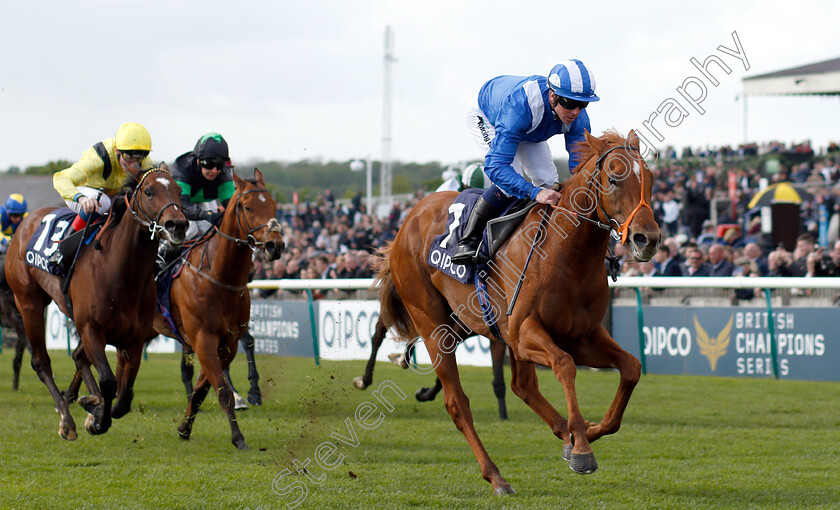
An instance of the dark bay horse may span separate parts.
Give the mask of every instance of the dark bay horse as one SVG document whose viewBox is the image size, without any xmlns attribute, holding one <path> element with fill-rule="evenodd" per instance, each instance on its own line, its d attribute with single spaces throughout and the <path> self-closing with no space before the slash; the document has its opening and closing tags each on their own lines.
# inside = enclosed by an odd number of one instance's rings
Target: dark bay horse
<svg viewBox="0 0 840 510">
<path fill-rule="evenodd" d="M 232 443 L 239 449 L 248 449 L 236 419 L 233 392 L 223 373 L 237 354 L 237 343 L 248 326 L 250 315 L 250 296 L 247 289 L 247 284 L 253 249 L 262 248 L 268 260 L 278 259 L 284 248 L 280 225 L 275 218 L 276 204 L 265 185 L 262 173 L 255 168 L 255 179 L 247 181 L 234 174 L 236 190 L 230 201 L 220 225 L 213 235 L 190 251 L 181 275 L 173 281 L 171 289 L 171 314 L 181 336 L 198 358 L 201 369 L 183 421 L 178 430 L 182 439 L 189 439 L 194 419 L 211 386 L 216 392 L 221 406 L 229 419 Z M 162 313 L 155 314 L 154 327 L 157 332 L 170 337 L 175 337 Z"/>
<path fill-rule="evenodd" d="M 500 418 L 505 421 L 508 417 L 506 408 L 504 374 L 503 366 L 506 349 L 505 343 L 490 339 L 490 346 L 493 376 L 492 385 L 498 404 Z M 387 329 L 384 324 L 381 315 L 377 321 L 374 334 L 371 339 L 371 353 L 363 375 L 355 378 L 353 384 L 358 389 L 364 390 L 372 384 L 377 355 L 383 343 L 387 333 Z M 420 388 L 415 394 L 417 400 L 423 402 L 433 401 L 442 388 L 441 378 L 436 378 L 435 384 L 431 387 Z M 404 363 L 408 363 L 410 347 L 403 355 Z M 401 364 L 402 368 L 407 368 L 408 364 Z M 473 335 L 467 335 L 463 338 L 467 338 Z"/>
<path fill-rule="evenodd" d="M 179 245 L 184 240 L 187 222 L 179 206 L 180 189 L 164 167 L 144 172 L 137 180 L 130 178 L 120 192 L 114 196 L 108 221 L 99 233 L 94 246 L 80 250 L 68 291 L 72 306 L 72 317 L 79 333 L 81 347 L 74 356 L 78 370 L 87 375 L 84 380 L 93 396 L 79 399 L 89 414 L 85 427 L 91 435 L 105 433 L 111 425 L 111 403 L 118 390 L 117 380 L 127 368 L 135 375 L 140 363 L 144 343 L 151 331 L 155 299 L 153 272 L 159 237 Z M 5 262 L 6 275 L 22 317 L 32 350 L 32 367 L 50 391 L 61 419 L 58 432 L 63 439 L 72 440 L 77 436 L 75 423 L 69 411 L 69 404 L 54 382 L 50 359 L 46 349 L 44 311 L 51 299 L 70 317 L 70 310 L 61 289 L 61 278 L 27 265 L 25 259 L 28 241 L 41 223 L 51 221 L 53 208 L 43 208 L 24 218 L 12 241 Z M 131 363 L 126 367 L 119 367 L 115 378 L 105 354 L 105 344 L 114 345 Z M 98 385 L 90 370 L 92 362 L 100 375 Z"/>
<path fill-rule="evenodd" d="M 5 275 L 5 255 L 0 262 L 0 296 L 0 314 L 2 314 L 2 326 L 14 329 L 17 336 L 13 361 L 13 378 L 12 389 L 16 391 L 19 387 L 20 371 L 22 363 L 23 351 L 29 348 L 31 354 L 31 348 L 27 339 L 22 318 L 16 306 L 13 293 L 6 280 Z"/>
<path fill-rule="evenodd" d="M 542 418 L 563 442 L 563 455 L 575 472 L 590 473 L 598 467 L 590 443 L 603 436 L 616 432 L 641 371 L 640 362 L 621 348 L 601 325 L 608 303 L 608 286 L 604 260 L 611 230 L 619 234 L 637 260 L 650 260 L 660 244 L 660 232 L 649 205 L 654 177 L 638 151 L 638 137 L 632 130 L 626 140 L 612 130 L 597 138 L 588 133 L 579 148 L 583 161 L 564 185 L 559 206 L 535 206 L 495 256 L 487 280 L 489 297 L 499 329 L 510 350 L 513 391 Z M 491 483 L 496 495 L 514 492 L 489 456 L 475 430 L 468 400 L 461 386 L 454 352 L 456 345 L 472 331 L 490 337 L 489 328 L 485 325 L 473 285 L 462 284 L 425 263 L 434 237 L 444 232 L 449 206 L 458 194 L 439 192 L 424 198 L 409 214 L 392 244 L 386 250 L 379 272 L 381 312 L 385 324 L 406 340 L 422 337 L 444 390 L 445 406 L 458 429 L 464 434 L 481 468 L 482 476 Z M 620 383 L 610 408 L 598 424 L 583 419 L 578 404 L 575 387 L 576 365 L 619 369 Z M 535 364 L 550 367 L 564 388 L 569 420 L 560 415 L 538 390 Z M 504 315 L 521 274 L 525 278 L 510 317 Z M 533 244 L 533 259 L 522 274 Z"/>
</svg>

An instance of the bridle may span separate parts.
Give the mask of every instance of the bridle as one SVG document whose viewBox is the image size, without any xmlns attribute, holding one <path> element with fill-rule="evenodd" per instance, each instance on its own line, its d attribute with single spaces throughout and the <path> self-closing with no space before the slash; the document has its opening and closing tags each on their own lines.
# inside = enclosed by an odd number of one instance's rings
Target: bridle
<svg viewBox="0 0 840 510">
<path fill-rule="evenodd" d="M 154 168 L 147 171 L 143 174 L 132 192 L 124 195 L 124 198 L 127 208 L 141 226 L 148 228 L 151 234 L 150 239 L 153 239 L 157 233 L 165 230 L 165 227 L 160 224 L 160 219 L 167 208 L 172 207 L 178 208 L 180 206 L 175 202 L 169 202 L 162 207 L 159 212 L 155 215 L 150 214 L 137 196 L 144 195 L 141 191 L 142 186 L 146 178 L 153 173 L 164 173 L 169 175 L 169 171 L 161 168 Z M 138 214 L 138 210 L 143 215 L 142 219 Z M 131 195 L 131 199 L 129 201 L 129 195 Z"/>
<path fill-rule="evenodd" d="M 603 188 L 599 193 L 597 201 L 599 219 L 595 220 L 576 212 L 569 211 L 561 206 L 551 206 L 556 209 L 560 209 L 576 214 L 578 219 L 591 223 L 605 230 L 609 230 L 612 236 L 623 244 L 627 239 L 630 225 L 635 216 L 642 208 L 646 208 L 653 214 L 652 208 L 645 197 L 645 173 L 643 169 L 640 172 L 640 198 L 639 202 L 624 222 L 620 224 L 617 220 L 609 215 L 606 211 L 603 204 Z M 640 153 L 639 148 L 627 145 L 619 145 L 609 149 L 599 156 L 596 162 L 596 168 L 595 173 L 590 180 L 588 188 L 591 190 L 596 177 L 599 177 L 603 170 L 604 163 L 609 155 L 614 151 L 621 149 L 631 149 Z M 599 220 L 602 215 L 606 223 Z"/>
<path fill-rule="evenodd" d="M 240 203 L 240 199 L 246 194 L 260 192 L 269 192 L 264 188 L 245 191 L 237 195 L 235 206 L 235 211 L 239 232 L 246 232 L 245 238 L 241 238 L 229 235 L 223 232 L 216 226 L 214 227 L 216 232 L 222 237 L 232 242 L 238 246 L 247 246 L 253 250 L 260 249 L 264 249 L 266 242 L 261 242 L 257 240 L 253 234 L 258 231 L 264 228 L 268 228 L 268 233 L 275 232 L 281 232 L 281 227 L 276 218 L 272 218 L 267 222 L 261 225 L 252 228 L 245 214 L 243 205 Z"/>
<path fill-rule="evenodd" d="M 244 212 L 244 207 L 240 202 L 241 197 L 249 193 L 262 192 L 268 193 L 268 190 L 264 188 L 248 190 L 237 195 L 236 201 L 234 206 L 239 232 L 247 232 L 244 238 L 229 235 L 221 231 L 218 226 L 214 226 L 213 234 L 219 234 L 222 238 L 232 242 L 239 247 L 247 247 L 253 250 L 265 247 L 266 242 L 261 242 L 256 239 L 253 234 L 257 231 L 264 228 L 268 228 L 268 233 L 281 231 L 280 225 L 276 218 L 272 218 L 267 222 L 259 226 L 252 228 Z M 199 259 L 201 262 L 199 268 L 190 263 L 187 256 L 184 260 L 184 265 L 190 269 L 199 276 L 206 279 L 216 286 L 230 291 L 241 292 L 247 289 L 247 284 L 243 285 L 230 285 L 220 281 L 207 274 L 202 270 L 204 257 L 203 252 Z M 208 242 L 204 246 L 205 253 L 209 246 Z M 202 239 L 209 239 L 208 236 Z"/>
</svg>

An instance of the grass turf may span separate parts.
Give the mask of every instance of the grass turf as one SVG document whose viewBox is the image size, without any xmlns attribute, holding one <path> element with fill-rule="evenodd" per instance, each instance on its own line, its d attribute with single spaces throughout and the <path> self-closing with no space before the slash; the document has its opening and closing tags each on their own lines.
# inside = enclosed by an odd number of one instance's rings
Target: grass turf
<svg viewBox="0 0 840 510">
<path fill-rule="evenodd" d="M 705 377 L 644 376 L 632 397 L 620 432 L 593 443 L 600 470 L 589 476 L 575 475 L 561 457 L 561 444 L 532 411 L 508 391 L 509 421 L 499 422 L 488 368 L 461 367 L 461 379 L 470 398 L 477 429 L 490 455 L 518 494 L 502 498 L 494 497 L 462 435 L 454 427 L 440 400 L 421 404 L 412 397 L 416 388 L 432 384 L 434 378 L 380 362 L 372 388 L 361 392 L 351 386 L 352 379 L 363 372 L 363 362 L 323 362 L 317 368 L 311 359 L 258 356 L 264 405 L 237 414 L 250 450 L 242 453 L 231 445 L 228 423 L 212 391 L 196 420 L 191 441 L 179 440 L 176 430 L 187 402 L 180 380 L 178 355 L 151 354 L 141 367 L 131 414 L 115 422 L 107 434 L 95 437 L 84 431 L 84 412 L 77 404 L 72 407 L 80 438 L 70 443 L 57 437 L 58 418 L 48 393 L 25 360 L 20 392 L 11 391 L 11 350 L 0 355 L 0 459 L 4 468 L 0 508 L 286 508 L 306 491 L 299 508 L 663 508 L 839 508 L 840 384 Z M 615 372 L 580 370 L 576 381 L 583 417 L 598 421 L 612 400 L 619 379 Z M 550 371 L 537 371 L 544 394 L 565 414 L 562 389 Z M 73 366 L 64 352 L 52 352 L 54 370 L 60 388 L 69 383 Z M 404 401 L 385 389 L 381 395 L 395 407 L 392 413 L 371 393 L 387 379 L 407 395 Z M 247 393 L 244 359 L 236 359 L 231 372 L 240 393 Z M 381 411 L 384 416 L 376 427 L 366 430 L 355 417 L 370 410 L 365 401 L 379 406 L 367 420 L 371 424 Z M 327 471 L 315 464 L 316 454 L 326 463 L 344 459 Z M 295 473 L 296 464 L 309 460 L 308 474 Z M 339 447 L 332 455 L 318 447 L 328 441 Z"/>
</svg>

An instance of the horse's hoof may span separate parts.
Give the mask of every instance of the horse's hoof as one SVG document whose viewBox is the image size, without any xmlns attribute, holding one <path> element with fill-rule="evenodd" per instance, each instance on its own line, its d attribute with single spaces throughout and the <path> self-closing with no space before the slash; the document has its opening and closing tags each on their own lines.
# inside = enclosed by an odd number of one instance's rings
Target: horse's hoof
<svg viewBox="0 0 840 510">
<path fill-rule="evenodd" d="M 186 428 L 182 426 L 178 428 L 178 433 L 181 440 L 185 440 L 185 441 L 190 439 L 191 431 L 190 429 Z"/>
<path fill-rule="evenodd" d="M 494 489 L 494 496 L 503 496 L 509 494 L 514 494 L 517 492 L 509 484 L 505 484 Z"/>
<path fill-rule="evenodd" d="M 566 444 L 568 445 L 563 445 L 562 452 L 563 459 L 567 462 L 571 460 L 573 445 L 571 444 Z"/>
<path fill-rule="evenodd" d="M 590 474 L 597 470 L 598 466 L 594 454 L 590 452 L 591 453 L 579 454 L 571 453 L 570 464 L 570 468 L 577 473 L 582 474 Z"/>
<path fill-rule="evenodd" d="M 359 376 L 353 380 L 353 383 L 356 388 L 361 390 L 366 389 L 367 385 L 363 382 L 363 377 Z"/>
<path fill-rule="evenodd" d="M 256 406 L 261 406 L 262 404 L 261 393 L 259 392 L 249 392 L 247 400 L 249 404 Z"/>
<path fill-rule="evenodd" d="M 95 424 L 95 418 L 93 414 L 88 414 L 85 421 L 85 427 L 89 434 L 94 435 L 98 435 Z"/>
<path fill-rule="evenodd" d="M 243 451 L 248 450 L 250 449 L 245 442 L 243 438 L 241 441 L 234 441 L 233 443 L 236 447 L 238 450 Z"/>
<path fill-rule="evenodd" d="M 69 427 L 66 423 L 62 422 L 59 426 L 58 433 L 61 438 L 68 441 L 74 441 L 77 437 L 77 433 L 74 427 Z"/>
<path fill-rule="evenodd" d="M 83 409 L 89 413 L 93 414 L 95 409 L 100 403 L 99 397 L 94 396 L 84 396 L 78 399 L 78 403 L 83 407 Z"/>
<path fill-rule="evenodd" d="M 421 402 L 433 401 L 436 395 L 432 390 L 434 388 L 421 388 L 416 392 L 415 396 L 417 400 Z"/>
<path fill-rule="evenodd" d="M 245 399 L 242 398 L 238 393 L 234 392 L 234 409 L 238 411 L 247 410 L 249 406 Z"/>
<path fill-rule="evenodd" d="M 408 364 L 404 353 L 393 353 L 388 355 L 389 360 L 394 364 L 404 369 L 408 369 Z"/>
</svg>

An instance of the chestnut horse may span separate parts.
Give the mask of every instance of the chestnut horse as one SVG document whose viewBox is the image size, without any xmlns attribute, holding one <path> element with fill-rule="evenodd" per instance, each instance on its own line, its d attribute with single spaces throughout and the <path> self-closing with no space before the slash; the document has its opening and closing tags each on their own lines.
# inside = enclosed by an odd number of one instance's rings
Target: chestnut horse
<svg viewBox="0 0 840 510">
<path fill-rule="evenodd" d="M 578 148 L 583 161 L 564 185 L 559 206 L 536 205 L 502 247 L 488 270 L 487 288 L 499 330 L 509 346 L 512 374 L 511 389 L 547 423 L 555 435 L 563 441 L 563 455 L 574 471 L 587 474 L 598 468 L 590 443 L 603 436 L 616 432 L 641 371 L 639 361 L 621 348 L 601 324 L 608 304 L 608 285 L 604 259 L 612 229 L 629 245 L 636 260 L 651 260 L 660 243 L 660 231 L 649 205 L 654 177 L 639 152 L 637 136 L 632 130 L 626 140 L 612 130 L 597 138 L 588 134 Z M 385 250 L 379 271 L 381 313 L 386 325 L 395 329 L 401 340 L 422 337 L 444 390 L 446 408 L 458 429 L 464 434 L 480 466 L 482 475 L 499 495 L 514 492 L 490 458 L 476 432 L 467 398 L 460 384 L 454 350 L 470 331 L 490 337 L 490 328 L 484 323 L 473 284 L 462 284 L 426 263 L 433 238 L 445 231 L 449 207 L 458 194 L 440 192 L 428 196 L 412 209 L 392 244 Z M 619 369 L 620 381 L 616 396 L 599 424 L 583 420 L 575 391 L 576 365 Z M 563 386 L 569 418 L 563 418 L 539 392 L 535 364 L 550 367 Z M 524 280 L 510 316 L 504 315 L 521 275 Z M 523 271 L 534 244 L 533 258 Z"/>
<path fill-rule="evenodd" d="M 74 358 L 78 369 L 91 375 L 84 380 L 93 395 L 79 400 L 90 414 L 86 421 L 86 428 L 91 435 L 105 433 L 111 425 L 111 403 L 117 392 L 117 382 L 105 354 L 105 345 L 110 344 L 131 361 L 128 367 L 135 375 L 140 363 L 143 346 L 151 331 L 155 299 L 153 272 L 159 237 L 179 245 L 185 239 L 187 222 L 178 204 L 180 189 L 165 167 L 144 172 L 137 181 L 131 177 L 113 200 L 107 223 L 97 236 L 96 249 L 84 248 L 80 250 L 68 291 L 72 306 L 72 317 L 79 333 L 82 348 Z M 6 275 L 22 317 L 32 352 L 32 367 L 49 390 L 61 419 L 58 432 L 63 439 L 72 440 L 77 436 L 75 423 L 69 410 L 69 403 L 56 386 L 45 342 L 45 308 L 52 299 L 66 315 L 71 315 L 63 293 L 61 277 L 52 275 L 40 269 L 26 265 L 25 256 L 29 240 L 40 224 L 51 221 L 53 208 L 43 208 L 24 218 L 10 245 L 5 262 Z M 92 361 L 100 377 L 98 385 L 89 368 Z"/>
<path fill-rule="evenodd" d="M 248 448 L 236 420 L 233 392 L 223 373 L 236 355 L 238 341 L 248 326 L 250 315 L 250 296 L 247 289 L 252 250 L 261 248 L 269 261 L 279 258 L 284 248 L 280 224 L 275 218 L 277 204 L 265 186 L 262 173 L 255 168 L 255 180 L 245 180 L 234 174 L 236 190 L 229 202 L 221 223 L 212 236 L 195 246 L 189 253 L 180 276 L 173 281 L 171 289 L 171 314 L 181 337 L 196 355 L 202 366 L 183 421 L 178 430 L 182 439 L 189 440 L 194 419 L 212 384 L 221 406 L 229 419 L 232 443 L 239 449 Z M 176 337 L 163 315 L 159 312 L 155 315 L 154 326 L 156 331 L 166 336 Z"/>
</svg>

